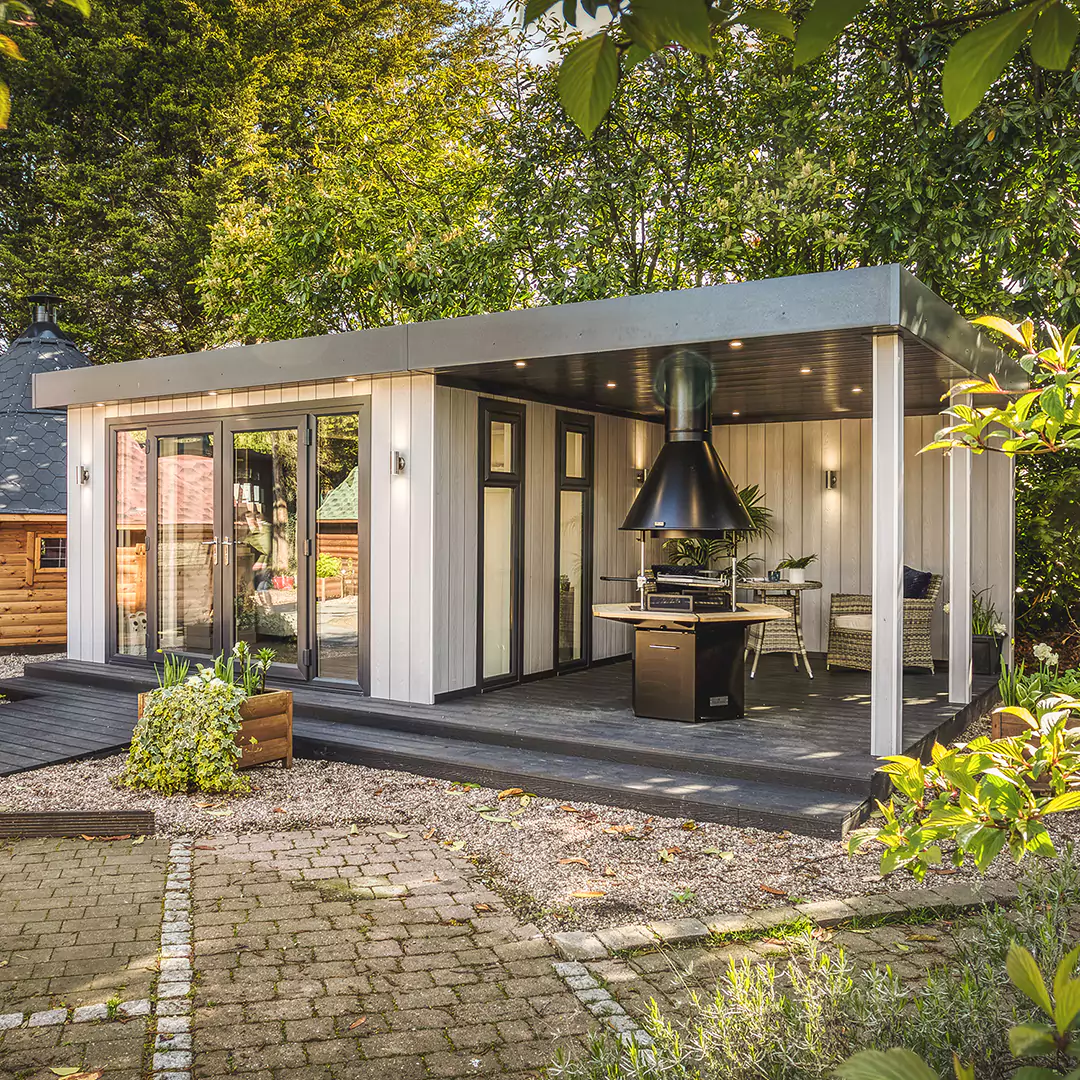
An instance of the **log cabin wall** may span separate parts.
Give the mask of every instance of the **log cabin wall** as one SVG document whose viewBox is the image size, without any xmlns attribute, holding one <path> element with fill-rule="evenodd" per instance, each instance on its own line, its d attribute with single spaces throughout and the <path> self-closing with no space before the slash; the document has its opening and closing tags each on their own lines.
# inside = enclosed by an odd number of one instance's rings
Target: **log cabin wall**
<svg viewBox="0 0 1080 1080">
<path fill-rule="evenodd" d="M 67 568 L 42 566 L 40 542 L 43 537 L 66 537 L 66 518 L 62 515 L 2 515 L 0 519 L 0 649 L 18 646 L 65 645 Z"/>
</svg>

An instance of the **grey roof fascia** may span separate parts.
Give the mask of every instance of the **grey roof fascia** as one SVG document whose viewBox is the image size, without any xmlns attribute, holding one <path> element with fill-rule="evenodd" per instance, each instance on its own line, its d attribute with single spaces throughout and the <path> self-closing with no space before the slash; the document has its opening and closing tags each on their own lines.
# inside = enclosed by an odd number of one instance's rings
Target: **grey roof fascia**
<svg viewBox="0 0 1080 1080">
<path fill-rule="evenodd" d="M 889 265 L 704 287 L 537 308 L 408 325 L 409 368 L 415 371 L 447 370 L 460 365 L 675 346 L 714 341 L 896 325 L 899 317 L 899 266 Z"/>
<path fill-rule="evenodd" d="M 1028 377 L 1017 361 L 1007 355 L 993 342 L 988 334 L 963 317 L 911 273 L 901 269 L 899 276 L 899 325 L 943 356 L 969 373 L 985 378 L 993 375 L 1005 389 L 1022 389 L 1028 385 Z"/>
<path fill-rule="evenodd" d="M 99 402 L 191 394 L 283 383 L 322 381 L 345 377 L 408 371 L 406 326 L 380 328 L 233 347 L 34 375 L 34 403 L 37 408 L 61 407 Z"/>
</svg>

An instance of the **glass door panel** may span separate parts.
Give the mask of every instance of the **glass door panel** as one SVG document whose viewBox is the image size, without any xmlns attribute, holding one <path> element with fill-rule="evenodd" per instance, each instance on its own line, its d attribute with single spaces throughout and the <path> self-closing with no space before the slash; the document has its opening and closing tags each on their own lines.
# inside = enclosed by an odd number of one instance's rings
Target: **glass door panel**
<svg viewBox="0 0 1080 1080">
<path fill-rule="evenodd" d="M 514 589 L 514 525 L 516 490 L 508 487 L 486 487 L 483 492 L 483 655 L 482 675 L 484 680 L 508 676 L 514 673 L 513 653 L 515 604 Z"/>
<path fill-rule="evenodd" d="M 558 664 L 563 665 L 583 659 L 582 641 L 583 617 L 583 533 L 585 492 L 573 490 L 562 490 L 560 494 L 559 516 L 559 584 L 558 627 Z"/>
<path fill-rule="evenodd" d="M 157 648 L 164 650 L 209 655 L 214 652 L 217 642 L 216 609 L 217 539 L 215 507 L 215 439 L 212 431 L 158 436 L 156 440 L 156 595 Z"/>
<path fill-rule="evenodd" d="M 316 418 L 316 490 L 317 506 L 315 518 L 315 673 L 319 677 L 356 683 L 359 679 L 361 630 L 360 499 L 359 415 L 353 413 L 339 416 L 320 416 Z"/>
<path fill-rule="evenodd" d="M 117 653 L 124 656 L 147 657 L 147 586 L 148 460 L 147 431 L 143 430 L 117 430 L 115 441 L 115 584 Z"/>
<path fill-rule="evenodd" d="M 292 425 L 276 428 L 231 432 L 231 537 L 226 537 L 231 565 L 230 581 L 234 622 L 232 639 L 246 641 L 252 649 L 273 648 L 278 663 L 290 666 L 301 665 L 300 651 L 303 593 L 297 537 L 299 498 L 299 429 Z"/>
</svg>

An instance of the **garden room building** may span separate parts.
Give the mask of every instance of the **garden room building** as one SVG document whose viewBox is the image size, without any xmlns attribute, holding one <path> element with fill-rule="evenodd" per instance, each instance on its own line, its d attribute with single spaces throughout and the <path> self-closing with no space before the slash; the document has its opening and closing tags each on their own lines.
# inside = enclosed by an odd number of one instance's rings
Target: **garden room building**
<svg viewBox="0 0 1080 1080">
<path fill-rule="evenodd" d="M 984 589 L 1011 628 L 1013 468 L 1002 455 L 918 454 L 940 426 L 941 395 L 974 373 L 1019 387 L 1024 372 L 902 267 L 885 266 L 374 329 L 37 375 L 35 407 L 69 410 L 68 469 L 86 477 L 69 502 L 68 661 L 31 670 L 30 678 L 146 686 L 159 650 L 204 658 L 241 640 L 276 649 L 275 680 L 296 690 L 296 751 L 687 815 L 837 835 L 866 812 L 877 755 L 916 749 L 966 723 L 993 685 L 971 672 L 970 592 Z M 745 541 L 752 581 L 739 581 L 740 600 L 771 599 L 790 616 L 782 631 L 764 626 L 740 718 L 692 725 L 635 715 L 630 702 L 634 625 L 594 615 L 594 607 L 634 603 L 639 567 L 665 562 L 660 537 L 621 528 L 666 440 L 660 375 L 673 356 L 691 356 L 710 371 L 709 440 L 737 488 L 755 484 L 772 515 L 770 532 Z M 786 556 L 814 556 L 800 590 L 765 580 Z M 904 597 L 904 567 L 925 572 L 920 597 Z"/>
</svg>

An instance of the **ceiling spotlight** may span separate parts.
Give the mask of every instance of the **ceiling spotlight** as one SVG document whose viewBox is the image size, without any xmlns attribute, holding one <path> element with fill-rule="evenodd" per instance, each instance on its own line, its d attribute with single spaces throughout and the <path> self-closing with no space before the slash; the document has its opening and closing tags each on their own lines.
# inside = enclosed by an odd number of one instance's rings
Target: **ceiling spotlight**
<svg viewBox="0 0 1080 1080">
<path fill-rule="evenodd" d="M 800 373 L 805 375 L 811 373 L 812 369 L 808 367 L 800 367 Z"/>
<path fill-rule="evenodd" d="M 210 390 L 208 391 L 207 392 L 208 396 L 217 396 L 218 391 Z"/>
<path fill-rule="evenodd" d="M 515 367 L 519 368 L 523 368 L 527 366 L 527 362 L 523 360 L 515 361 Z"/>
<path fill-rule="evenodd" d="M 350 377 L 345 377 L 345 381 L 349 383 L 353 383 L 357 381 L 355 377 Z"/>
<path fill-rule="evenodd" d="M 102 401 L 100 401 L 95 403 L 97 407 L 104 407 L 106 403 Z"/>
<path fill-rule="evenodd" d="M 606 384 L 607 388 L 612 389 L 616 388 L 616 382 L 612 381 L 608 381 Z"/>
<path fill-rule="evenodd" d="M 851 388 L 853 393 L 862 393 L 864 389 L 860 386 L 855 386 Z"/>
<path fill-rule="evenodd" d="M 736 417 L 740 416 L 740 411 L 737 410 L 733 411 L 731 415 L 734 417 Z"/>
<path fill-rule="evenodd" d="M 740 349 L 744 347 L 744 341 L 736 339 L 729 342 L 729 347 L 732 349 Z"/>
</svg>

